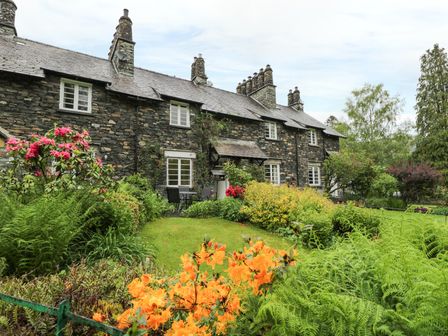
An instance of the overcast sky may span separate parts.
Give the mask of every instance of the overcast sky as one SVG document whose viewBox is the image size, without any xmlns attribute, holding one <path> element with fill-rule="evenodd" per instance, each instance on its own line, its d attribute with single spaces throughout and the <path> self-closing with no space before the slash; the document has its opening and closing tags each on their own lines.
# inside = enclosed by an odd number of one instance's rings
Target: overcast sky
<svg viewBox="0 0 448 336">
<path fill-rule="evenodd" d="M 50 0 L 15 0 L 17 5 L 16 24 L 19 36 L 106 58 L 112 36 L 123 8 L 128 8 L 134 24 L 134 39 L 136 43 L 135 64 L 140 67 L 188 79 L 193 56 L 202 53 L 206 61 L 206 74 L 216 87 L 234 91 L 239 81 L 268 64 L 273 68 L 274 82 L 277 86 L 277 101 L 285 105 L 288 90 L 296 85 L 301 90 L 306 112 L 323 121 L 331 114 L 342 118 L 345 101 L 353 89 L 360 87 L 365 83 L 383 83 L 392 94 L 401 96 L 405 101 L 402 120 L 414 120 L 415 91 L 419 73 L 419 57 L 435 43 L 448 48 L 448 0 L 315 0 L 311 1 L 277 0 L 133 0 L 80 0 L 72 1 Z"/>
</svg>

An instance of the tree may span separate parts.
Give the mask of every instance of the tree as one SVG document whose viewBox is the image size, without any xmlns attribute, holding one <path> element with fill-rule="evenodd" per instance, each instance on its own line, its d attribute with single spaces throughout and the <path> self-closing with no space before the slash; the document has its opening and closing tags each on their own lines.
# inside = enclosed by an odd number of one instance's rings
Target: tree
<svg viewBox="0 0 448 336">
<path fill-rule="evenodd" d="M 368 195 L 372 182 L 377 174 L 375 167 L 371 159 L 360 153 L 343 150 L 343 151 L 332 155 L 324 162 L 325 182 L 325 191 L 330 194 L 338 190 L 345 190 L 349 189 L 357 195 L 357 196 L 364 197 Z"/>
<path fill-rule="evenodd" d="M 428 164 L 415 164 L 410 162 L 394 166 L 393 166 L 388 169 L 388 173 L 396 177 L 399 183 L 399 188 L 403 199 L 407 202 L 419 202 L 423 200 L 427 197 L 433 196 L 436 189 L 437 185 L 442 177 L 440 173 Z"/>
<path fill-rule="evenodd" d="M 397 96 L 391 96 L 389 92 L 384 88 L 382 84 L 375 85 L 365 84 L 362 88 L 352 91 L 352 97 L 347 100 L 344 112 L 348 115 L 348 122 L 339 122 L 333 126 L 336 130 L 342 131 L 348 137 L 341 142 L 342 147 L 352 152 L 362 152 L 374 161 L 374 163 L 383 166 L 388 166 L 398 161 L 406 159 L 410 156 L 412 143 L 412 137 L 409 132 L 410 125 L 397 125 L 397 118 L 402 109 L 402 100 Z"/>
<path fill-rule="evenodd" d="M 415 157 L 420 161 L 426 161 L 443 172 L 446 177 L 448 174 L 448 71 L 448 56 L 444 49 L 435 44 L 433 49 L 427 51 L 421 58 L 421 74 L 417 88 L 417 101 L 416 105 L 417 119 L 416 125 L 418 134 L 417 139 Z"/>
</svg>

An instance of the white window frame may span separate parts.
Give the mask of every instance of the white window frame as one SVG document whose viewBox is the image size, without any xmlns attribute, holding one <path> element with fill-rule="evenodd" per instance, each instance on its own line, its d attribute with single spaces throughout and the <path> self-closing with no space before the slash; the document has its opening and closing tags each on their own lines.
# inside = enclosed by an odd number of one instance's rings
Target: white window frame
<svg viewBox="0 0 448 336">
<path fill-rule="evenodd" d="M 265 138 L 271 140 L 278 140 L 277 125 L 275 122 L 268 121 L 266 122 L 265 123 Z"/>
<path fill-rule="evenodd" d="M 308 164 L 308 185 L 311 186 L 321 186 L 321 176 L 320 165 L 318 164 Z"/>
<path fill-rule="evenodd" d="M 317 131 L 314 129 L 310 129 L 308 135 L 309 145 L 317 146 Z"/>
<path fill-rule="evenodd" d="M 60 91 L 59 106 L 60 110 L 75 112 L 90 114 L 92 113 L 92 84 L 84 82 L 77 81 L 65 78 L 61 78 L 60 85 Z M 74 85 L 74 97 L 73 108 L 68 108 L 64 106 L 64 97 L 65 89 L 65 83 Z M 88 91 L 88 102 L 87 111 L 79 110 L 79 86 L 87 87 Z"/>
<path fill-rule="evenodd" d="M 176 101 L 170 101 L 169 122 L 171 126 L 181 127 L 190 128 L 190 111 L 189 104 Z M 184 125 L 181 124 L 181 118 L 182 108 L 186 108 L 187 109 L 186 120 L 186 124 Z M 177 120 L 174 124 L 172 121 L 173 117 L 172 119 L 173 108 L 177 108 Z"/>
<path fill-rule="evenodd" d="M 192 188 L 193 182 L 193 161 L 191 158 L 181 157 L 167 157 L 166 160 L 166 183 L 167 187 L 187 187 Z M 182 185 L 181 182 L 181 176 L 182 178 L 181 169 L 181 161 L 183 160 L 188 160 L 190 165 L 189 168 L 190 172 L 189 177 L 189 184 L 187 185 Z M 174 160 L 177 161 L 177 168 L 178 170 L 177 175 L 177 179 L 178 183 L 176 184 L 170 184 L 169 167 L 170 160 Z"/>
<path fill-rule="evenodd" d="M 264 165 L 265 167 L 265 179 L 271 183 L 276 185 L 280 185 L 281 182 L 280 177 L 280 164 L 278 163 L 269 163 Z M 274 172 L 274 168 L 272 167 L 276 167 L 276 174 L 272 173 Z M 269 171 L 269 177 L 266 175 L 268 169 Z M 276 180 L 275 178 L 276 176 Z"/>
</svg>

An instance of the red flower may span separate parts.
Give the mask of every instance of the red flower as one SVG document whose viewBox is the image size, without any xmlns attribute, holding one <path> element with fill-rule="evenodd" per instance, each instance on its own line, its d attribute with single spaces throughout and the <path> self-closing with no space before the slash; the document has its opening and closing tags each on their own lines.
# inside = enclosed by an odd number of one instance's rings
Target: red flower
<svg viewBox="0 0 448 336">
<path fill-rule="evenodd" d="M 235 186 L 230 185 L 227 189 L 226 192 L 226 196 L 236 198 L 243 198 L 244 196 L 245 189 L 242 187 L 237 185 Z"/>
</svg>

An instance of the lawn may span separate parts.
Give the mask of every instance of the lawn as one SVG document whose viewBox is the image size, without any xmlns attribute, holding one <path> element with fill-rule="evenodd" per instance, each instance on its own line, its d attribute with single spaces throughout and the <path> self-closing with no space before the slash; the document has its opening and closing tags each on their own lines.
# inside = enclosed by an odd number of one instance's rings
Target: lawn
<svg viewBox="0 0 448 336">
<path fill-rule="evenodd" d="M 179 257 L 186 252 L 196 251 L 205 237 L 227 245 L 227 251 L 239 250 L 244 245 L 244 241 L 243 237 L 250 237 L 255 240 L 261 239 L 271 246 L 277 248 L 285 249 L 291 246 L 292 243 L 280 237 L 250 225 L 232 222 L 217 218 L 208 218 L 204 219 L 192 218 L 183 218 L 167 217 L 147 224 L 143 229 L 140 234 L 143 239 L 154 245 L 157 250 L 157 263 L 164 269 L 169 272 L 176 272 L 179 268 L 180 261 Z"/>
</svg>

